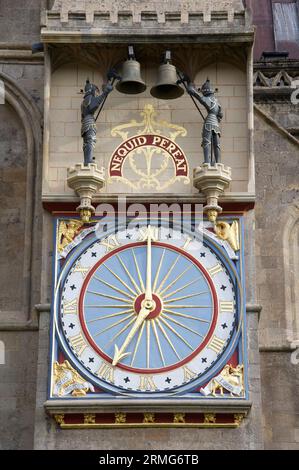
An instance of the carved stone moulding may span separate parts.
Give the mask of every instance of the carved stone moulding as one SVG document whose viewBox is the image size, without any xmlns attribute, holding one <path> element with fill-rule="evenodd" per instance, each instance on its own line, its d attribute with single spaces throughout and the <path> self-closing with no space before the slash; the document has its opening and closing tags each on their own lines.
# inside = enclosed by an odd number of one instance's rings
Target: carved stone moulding
<svg viewBox="0 0 299 470">
<path fill-rule="evenodd" d="M 104 169 L 98 169 L 96 164 L 90 164 L 86 166 L 80 163 L 68 169 L 67 185 L 79 195 L 80 199 L 80 204 L 77 208 L 77 212 L 79 212 L 82 220 L 85 223 L 89 223 L 91 216 L 95 213 L 95 209 L 92 205 L 92 197 L 101 190 L 105 183 Z"/>
<path fill-rule="evenodd" d="M 120 16 L 124 14 L 131 15 L 133 23 L 141 23 L 142 15 L 149 13 L 156 15 L 157 23 L 165 23 L 167 14 L 179 13 L 181 23 L 189 23 L 189 15 L 201 12 L 205 22 L 210 22 L 212 12 L 225 13 L 229 23 L 233 22 L 235 15 L 244 13 L 244 6 L 242 0 L 174 0 L 171 2 L 163 2 L 155 0 L 128 0 L 114 1 L 112 5 L 109 0 L 91 0 L 87 2 L 83 0 L 55 0 L 52 11 L 59 13 L 61 23 L 68 23 L 70 14 L 79 13 L 85 15 L 86 23 L 93 23 L 95 19 L 95 15 L 100 13 L 108 15 L 111 23 L 118 23 Z"/>
<path fill-rule="evenodd" d="M 118 412 L 114 413 L 85 413 L 79 414 L 61 413 L 53 415 L 56 424 L 62 429 L 86 429 L 109 428 L 238 428 L 246 416 L 246 412 L 240 413 L 230 413 L 226 414 L 214 413 L 152 413 L 147 412 L 143 413 L 130 413 Z"/>
<path fill-rule="evenodd" d="M 211 222 L 215 222 L 217 218 L 218 214 L 222 212 L 222 208 L 218 204 L 219 198 L 229 186 L 232 179 L 231 176 L 231 168 L 227 167 L 220 163 L 216 163 L 215 166 L 205 163 L 201 166 L 194 169 L 194 178 L 193 183 L 195 188 L 205 195 L 207 203 L 203 211 L 208 214 L 208 217 Z"/>
<path fill-rule="evenodd" d="M 76 42 L 86 42 L 93 41 L 98 42 L 99 38 L 111 37 L 115 43 L 117 36 L 129 37 L 137 34 L 140 41 L 141 37 L 148 42 L 152 36 L 164 36 L 167 29 L 167 36 L 173 35 L 174 42 L 180 42 L 180 36 L 185 36 L 190 34 L 215 36 L 216 29 L 218 34 L 239 35 L 252 42 L 253 38 L 253 31 L 248 13 L 245 9 L 241 0 L 175 0 L 171 2 L 126 0 L 111 2 L 107 0 L 92 0 L 88 2 L 77 0 L 56 0 L 51 11 L 44 11 L 42 25 L 42 39 L 46 42 L 67 42 L 71 39 Z"/>
</svg>

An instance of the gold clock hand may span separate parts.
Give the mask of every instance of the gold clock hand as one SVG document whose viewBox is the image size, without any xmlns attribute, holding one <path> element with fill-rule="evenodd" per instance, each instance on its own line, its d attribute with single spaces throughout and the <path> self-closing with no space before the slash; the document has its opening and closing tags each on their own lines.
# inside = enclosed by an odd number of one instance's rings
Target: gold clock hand
<svg viewBox="0 0 299 470">
<path fill-rule="evenodd" d="M 146 279 L 146 283 L 145 300 L 150 301 L 152 301 L 152 291 L 151 270 L 151 236 L 152 238 L 151 231 L 151 227 L 149 224 L 148 228 L 147 245 L 147 262 Z"/>
<path fill-rule="evenodd" d="M 153 308 L 142 307 L 134 324 L 131 330 L 123 344 L 120 349 L 115 343 L 115 352 L 112 364 L 114 366 L 123 358 L 131 354 L 131 352 L 125 352 L 135 335 L 138 330 L 148 316 L 151 312 Z"/>
</svg>

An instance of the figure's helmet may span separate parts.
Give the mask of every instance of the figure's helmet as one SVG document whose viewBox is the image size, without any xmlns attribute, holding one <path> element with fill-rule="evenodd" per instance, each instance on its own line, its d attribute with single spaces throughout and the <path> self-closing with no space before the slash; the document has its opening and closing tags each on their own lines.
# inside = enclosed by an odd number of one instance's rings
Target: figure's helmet
<svg viewBox="0 0 299 470">
<path fill-rule="evenodd" d="M 90 82 L 88 78 L 86 81 L 84 92 L 85 90 L 85 96 L 91 95 L 95 95 L 94 96 L 98 93 L 99 95 L 99 88 L 95 85 L 91 83 Z"/>
<path fill-rule="evenodd" d="M 211 84 L 209 79 L 207 79 L 205 83 L 203 85 L 201 89 L 201 93 L 202 92 L 204 96 L 208 96 L 215 93 L 215 91 L 212 87 L 211 89 Z"/>
</svg>

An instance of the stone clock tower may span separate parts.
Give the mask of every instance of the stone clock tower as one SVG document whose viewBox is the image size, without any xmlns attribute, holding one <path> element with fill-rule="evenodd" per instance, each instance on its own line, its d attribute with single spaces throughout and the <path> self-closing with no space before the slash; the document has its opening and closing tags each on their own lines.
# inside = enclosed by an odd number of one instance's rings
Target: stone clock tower
<svg viewBox="0 0 299 470">
<path fill-rule="evenodd" d="M 297 378 L 298 374 L 298 325 L 296 284 L 298 228 L 298 94 L 295 87 L 299 77 L 298 45 L 290 46 L 299 28 L 298 1 L 186 0 L 161 1 L 49 0 L 17 2 L 2 0 L 0 8 L 0 119 L 1 134 L 0 171 L 2 242 L 0 249 L 0 368 L 2 392 L 0 434 L 3 449 L 149 449 L 241 449 L 298 448 Z M 290 16 L 294 19 L 285 39 L 283 26 Z"/>
<path fill-rule="evenodd" d="M 253 139 L 253 84 L 252 49 L 254 34 L 250 18 L 241 1 L 221 2 L 114 2 L 89 2 L 56 0 L 51 8 L 43 13 L 41 36 L 45 53 L 45 88 L 42 201 L 44 209 L 43 239 L 43 256 L 43 301 L 39 309 L 38 381 L 35 422 L 35 448 L 95 448 L 100 440 L 106 448 L 144 448 L 149 441 L 152 448 L 209 448 L 241 448 L 256 449 L 261 447 L 261 427 L 259 369 L 256 342 L 259 307 L 255 305 L 253 226 L 255 191 Z M 83 163 L 82 136 L 86 154 Z M 221 131 L 220 145 L 214 140 Z M 198 215 L 203 207 L 203 219 Z"/>
</svg>

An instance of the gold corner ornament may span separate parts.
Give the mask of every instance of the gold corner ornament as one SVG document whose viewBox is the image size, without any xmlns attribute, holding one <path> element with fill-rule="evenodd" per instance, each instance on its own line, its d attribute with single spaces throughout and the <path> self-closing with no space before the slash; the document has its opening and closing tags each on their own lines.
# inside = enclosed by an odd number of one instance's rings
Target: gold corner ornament
<svg viewBox="0 0 299 470">
<path fill-rule="evenodd" d="M 234 221 L 231 225 L 228 223 L 224 221 L 218 221 L 220 222 L 216 222 L 214 229 L 217 236 L 219 238 L 222 240 L 227 241 L 231 247 L 235 252 L 240 250 L 239 233 L 239 225 L 238 221 Z"/>
<path fill-rule="evenodd" d="M 61 221 L 58 228 L 57 247 L 59 253 L 62 253 L 69 244 L 72 243 L 75 238 L 78 234 L 81 227 L 84 225 L 82 221 L 74 220 L 71 220 L 67 221 Z"/>
<path fill-rule="evenodd" d="M 237 427 L 239 427 L 240 426 L 242 422 L 245 417 L 245 414 L 243 413 L 238 413 L 234 414 L 234 422 Z"/>
<path fill-rule="evenodd" d="M 238 365 L 234 367 L 229 364 L 227 364 L 223 369 L 220 374 L 213 378 L 205 387 L 200 389 L 201 393 L 206 396 L 211 395 L 215 397 L 223 397 L 225 390 L 230 393 L 231 398 L 243 396 L 244 392 L 244 365 Z"/>
<path fill-rule="evenodd" d="M 54 417 L 55 420 L 58 425 L 61 426 L 65 424 L 64 415 L 65 414 L 55 414 Z"/>
<path fill-rule="evenodd" d="M 86 396 L 87 392 L 90 391 L 94 392 L 94 388 L 93 385 L 83 379 L 79 374 L 70 364 L 66 359 L 64 362 L 60 364 L 57 362 L 54 363 L 53 370 L 53 395 L 60 397 L 71 395 L 75 397 L 82 397 Z"/>
<path fill-rule="evenodd" d="M 185 137 L 188 132 L 184 127 L 170 123 L 164 120 L 156 120 L 157 113 L 151 104 L 146 104 L 144 109 L 140 114 L 143 119 L 140 121 L 132 120 L 128 123 L 120 125 L 114 128 L 111 133 L 112 137 L 120 137 L 123 141 L 114 152 L 110 160 L 108 176 L 108 183 L 112 184 L 117 181 L 125 184 L 134 190 L 140 190 L 144 189 L 156 191 L 163 191 L 179 181 L 183 181 L 184 184 L 190 184 L 188 161 L 183 151 L 175 141 L 178 136 Z M 172 170 L 172 175 L 168 176 L 170 170 Z"/>
</svg>

